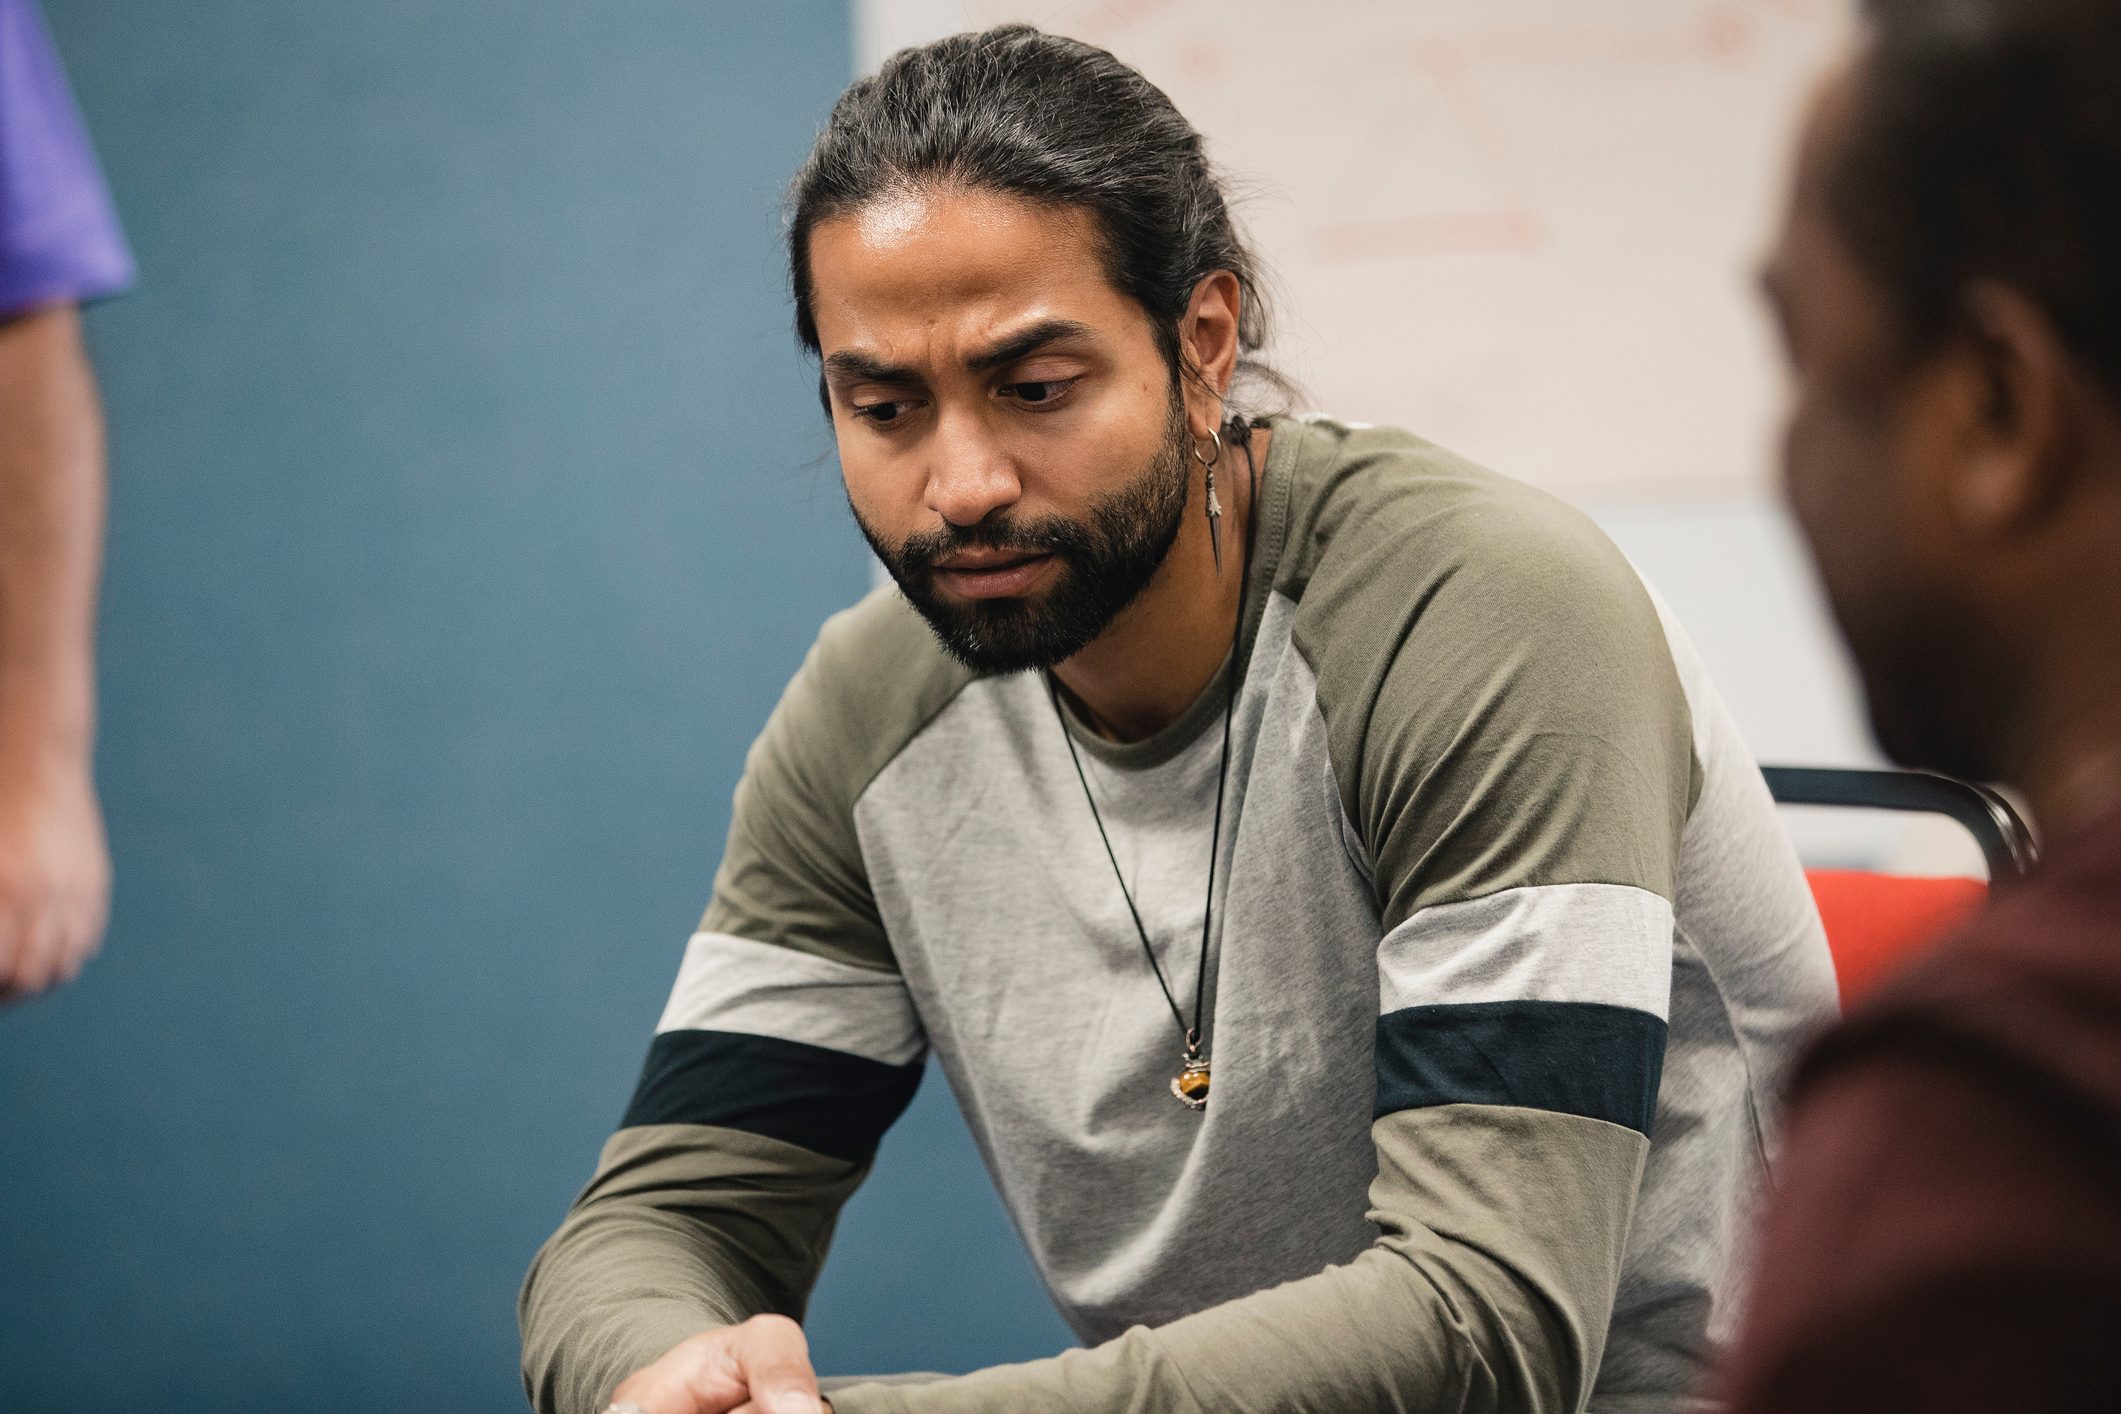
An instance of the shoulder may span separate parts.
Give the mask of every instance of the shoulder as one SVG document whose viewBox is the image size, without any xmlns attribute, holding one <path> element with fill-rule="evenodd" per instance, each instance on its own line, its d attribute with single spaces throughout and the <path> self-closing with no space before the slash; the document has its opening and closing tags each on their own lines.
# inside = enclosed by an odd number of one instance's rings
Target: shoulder
<svg viewBox="0 0 2121 1414">
<path fill-rule="evenodd" d="M 1295 641 L 1320 676 L 1322 693 L 1380 684 L 1383 667 L 1407 651 L 1419 651 L 1424 678 L 1436 688 L 1492 689 L 1505 680 L 1566 690 L 1551 706 L 1641 705 L 1646 695 L 1683 714 L 1685 697 L 1656 605 L 1634 568 L 1590 518 L 1552 495 L 1500 475 L 1409 433 L 1316 421 L 1285 425 L 1300 441 L 1289 461 L 1287 546 L 1276 586 L 1298 602 Z"/>
<path fill-rule="evenodd" d="M 875 777 L 976 676 L 948 656 L 926 624 L 894 586 L 884 586 L 827 620 L 769 723 L 759 745 L 799 771 L 811 789 L 849 807 Z"/>
<path fill-rule="evenodd" d="M 1289 551 L 1277 577 L 1296 586 L 1348 555 L 1389 543 L 1415 541 L 1477 559 L 1481 552 L 1505 553 L 1518 546 L 1554 546 L 1597 557 L 1618 554 L 1586 516 L 1550 494 L 1500 474 L 1405 430 L 1316 419 L 1278 421 L 1274 432 L 1292 443 L 1281 463 L 1288 478 Z"/>
<path fill-rule="evenodd" d="M 775 941 L 865 967 L 893 966 L 869 890 L 854 817 L 857 803 L 869 784 L 972 677 L 947 658 L 910 605 L 892 589 L 882 589 L 827 622 L 751 750 L 734 799 L 730 836 L 702 928 L 757 941 Z"/>
<path fill-rule="evenodd" d="M 133 281 L 133 265 L 87 135 L 76 111 L 60 60 L 35 6 L 0 2 L 0 66 L 7 78 L 0 86 L 0 131 L 20 130 L 35 135 L 32 141 L 0 144 L 0 316 L 21 313 L 45 304 L 81 302 L 117 293 Z"/>
<path fill-rule="evenodd" d="M 1402 432 L 1295 424 L 1296 443 L 1283 462 L 1288 521 L 1277 590 L 1295 601 L 1292 645 L 1310 671 L 1341 801 L 1374 863 L 1385 916 L 1395 924 L 1430 904 L 1476 898 L 1528 883 L 1631 883 L 1670 900 L 1695 771 L 1691 709 L 1655 603 L 1629 563 L 1588 518 L 1559 501 Z"/>
</svg>

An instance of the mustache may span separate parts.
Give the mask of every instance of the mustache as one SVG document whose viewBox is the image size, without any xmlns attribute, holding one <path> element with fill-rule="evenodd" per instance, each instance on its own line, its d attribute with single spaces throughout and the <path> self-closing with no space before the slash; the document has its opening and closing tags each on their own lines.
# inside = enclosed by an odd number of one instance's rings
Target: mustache
<svg viewBox="0 0 2121 1414">
<path fill-rule="evenodd" d="M 1004 515 L 992 515 L 971 526 L 944 525 L 936 530 L 917 533 L 902 543 L 893 556 L 904 570 L 922 573 L 931 571 L 938 560 L 956 552 L 973 549 L 1077 557 L 1093 547 L 1095 537 L 1089 529 L 1063 517 L 1049 516 L 1027 521 Z"/>
</svg>

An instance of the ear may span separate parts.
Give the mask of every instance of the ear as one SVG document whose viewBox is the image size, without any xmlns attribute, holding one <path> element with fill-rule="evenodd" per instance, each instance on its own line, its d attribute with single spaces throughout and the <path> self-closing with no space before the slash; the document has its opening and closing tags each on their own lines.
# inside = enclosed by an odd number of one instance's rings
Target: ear
<svg viewBox="0 0 2121 1414">
<path fill-rule="evenodd" d="M 2066 500 L 2084 445 L 2091 390 L 2049 318 L 2019 292 L 1990 280 L 1973 285 L 1966 295 L 1966 330 L 1953 379 L 1968 410 L 1968 454 L 1958 460 L 1945 489 L 1946 507 L 1960 533 L 1976 541 L 2003 537 L 2043 519 Z"/>
<path fill-rule="evenodd" d="M 1234 273 L 1215 270 L 1196 285 L 1181 323 L 1179 344 L 1184 367 L 1182 380 L 1189 429 L 1195 438 L 1204 438 L 1222 423 L 1222 403 L 1235 373 L 1240 352 L 1240 326 L 1243 292 Z"/>
</svg>

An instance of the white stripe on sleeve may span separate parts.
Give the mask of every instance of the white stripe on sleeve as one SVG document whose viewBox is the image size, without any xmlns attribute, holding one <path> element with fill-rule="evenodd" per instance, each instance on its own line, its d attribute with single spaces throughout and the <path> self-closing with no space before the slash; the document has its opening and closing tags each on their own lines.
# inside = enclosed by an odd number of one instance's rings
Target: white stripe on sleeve
<svg viewBox="0 0 2121 1414">
<path fill-rule="evenodd" d="M 774 1037 L 836 1050 L 893 1065 L 908 1064 L 923 1055 L 926 1040 L 903 981 L 898 975 L 859 967 L 780 946 L 702 930 L 690 939 L 676 983 L 657 1027 L 658 1034 L 675 1030 L 716 1030 Z"/>
<path fill-rule="evenodd" d="M 1415 1006 L 1527 1000 L 1608 1004 L 1668 1017 L 1673 951 L 1674 914 L 1670 902 L 1647 889 L 1611 884 L 1569 884 L 1523 887 L 1472 900 L 1425 908 L 1388 933 L 1379 948 L 1380 1015 Z"/>
</svg>

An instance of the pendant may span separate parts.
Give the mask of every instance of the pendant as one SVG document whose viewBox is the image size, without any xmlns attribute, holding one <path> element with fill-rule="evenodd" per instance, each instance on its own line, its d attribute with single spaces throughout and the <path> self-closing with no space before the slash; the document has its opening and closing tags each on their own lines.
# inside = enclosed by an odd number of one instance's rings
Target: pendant
<svg viewBox="0 0 2121 1414">
<path fill-rule="evenodd" d="M 1222 509 L 1216 491 L 1212 466 L 1206 471 L 1206 515 L 1208 519 L 1214 563 L 1218 576 L 1222 569 L 1221 523 Z"/>
<path fill-rule="evenodd" d="M 1205 1058 L 1190 1055 L 1181 1073 L 1170 1082 L 1171 1094 L 1189 1109 L 1199 1111 L 1206 1109 L 1210 1085 L 1210 1064 Z"/>
</svg>

